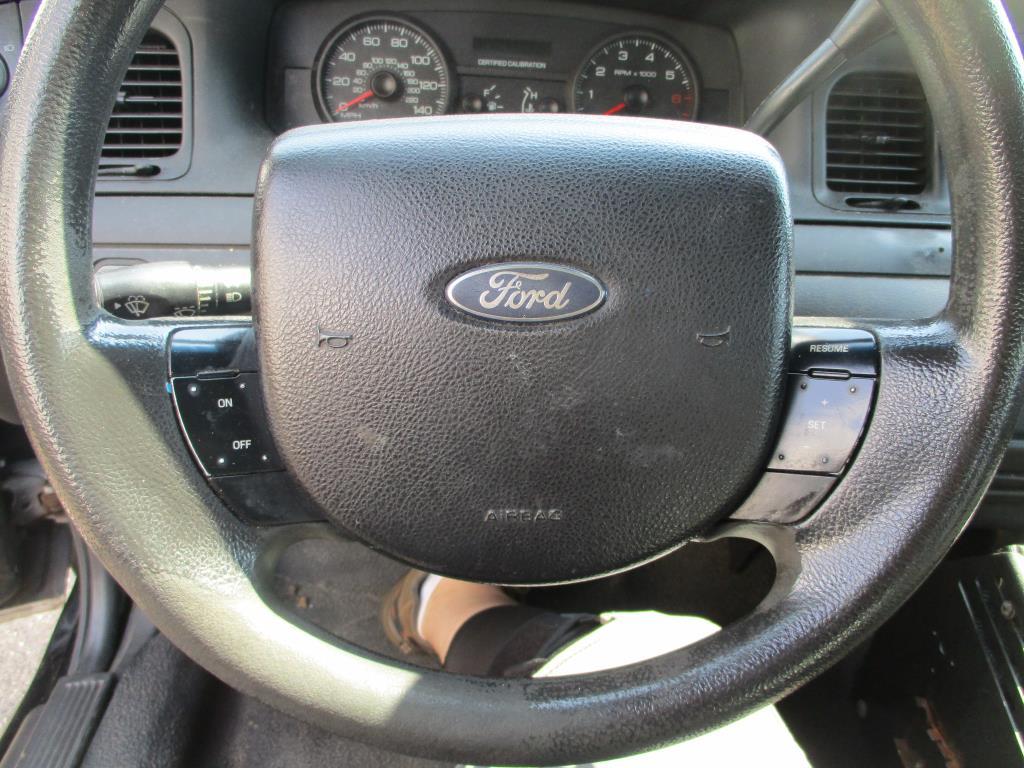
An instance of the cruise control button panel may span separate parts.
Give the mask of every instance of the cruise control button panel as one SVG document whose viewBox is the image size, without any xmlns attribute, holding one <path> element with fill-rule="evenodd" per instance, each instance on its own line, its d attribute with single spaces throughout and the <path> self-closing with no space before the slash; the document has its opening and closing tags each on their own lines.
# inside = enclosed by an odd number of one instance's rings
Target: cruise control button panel
<svg viewBox="0 0 1024 768">
<path fill-rule="evenodd" d="M 322 515 L 300 492 L 281 461 L 268 427 L 260 383 L 254 333 L 250 324 L 182 328 L 171 335 L 168 351 L 168 389 L 186 442 L 212 489 L 237 516 L 255 525 L 273 525 L 323 520 Z"/>
<path fill-rule="evenodd" d="M 768 469 L 835 475 L 840 473 L 847 463 L 858 443 L 867 421 L 874 392 L 874 381 L 870 379 L 845 379 L 819 378 L 803 374 L 790 374 L 784 424 Z"/>
<path fill-rule="evenodd" d="M 176 378 L 172 380 L 172 392 L 182 427 L 198 462 L 209 477 L 279 470 L 283 467 L 263 418 L 263 406 L 258 373 L 241 373 L 226 378 Z"/>
<path fill-rule="evenodd" d="M 856 329 L 795 327 L 793 331 L 786 400 L 775 448 L 761 481 L 731 518 L 783 524 L 798 522 L 814 512 L 838 481 L 859 445 L 870 418 L 879 368 L 877 342 L 870 332 Z"/>
</svg>

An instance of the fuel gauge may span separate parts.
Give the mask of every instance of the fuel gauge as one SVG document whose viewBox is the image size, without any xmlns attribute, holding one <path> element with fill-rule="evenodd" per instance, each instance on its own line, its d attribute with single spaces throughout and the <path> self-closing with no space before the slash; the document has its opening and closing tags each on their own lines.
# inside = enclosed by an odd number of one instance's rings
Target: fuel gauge
<svg viewBox="0 0 1024 768">
<path fill-rule="evenodd" d="M 463 111 L 467 113 L 492 113 L 506 111 L 506 104 L 500 84 L 496 82 L 491 82 L 477 91 L 468 93 L 462 100 Z"/>
</svg>

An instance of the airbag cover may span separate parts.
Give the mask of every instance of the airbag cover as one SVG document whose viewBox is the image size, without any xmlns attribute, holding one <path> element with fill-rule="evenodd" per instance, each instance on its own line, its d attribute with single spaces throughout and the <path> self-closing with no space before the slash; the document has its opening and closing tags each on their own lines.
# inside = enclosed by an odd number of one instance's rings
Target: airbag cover
<svg viewBox="0 0 1024 768">
<path fill-rule="evenodd" d="M 735 508 L 754 484 L 767 458 L 779 405 L 789 333 L 791 227 L 781 164 L 768 143 L 741 131 L 642 119 L 550 116 L 484 117 L 391 121 L 300 129 L 278 139 L 262 169 L 257 201 L 254 308 L 267 408 L 275 440 L 291 473 L 330 519 L 371 545 L 427 570 L 459 577 L 506 583 L 547 583 L 596 576 L 629 566 L 677 546 Z M 553 316 L 568 299 L 555 293 L 577 271 L 588 278 L 587 312 L 546 321 L 541 304 L 524 323 L 505 307 L 496 318 L 467 313 L 445 296 L 451 282 L 481 267 L 538 263 L 556 268 L 544 279 Z M 473 301 L 464 284 L 457 301 Z"/>
</svg>

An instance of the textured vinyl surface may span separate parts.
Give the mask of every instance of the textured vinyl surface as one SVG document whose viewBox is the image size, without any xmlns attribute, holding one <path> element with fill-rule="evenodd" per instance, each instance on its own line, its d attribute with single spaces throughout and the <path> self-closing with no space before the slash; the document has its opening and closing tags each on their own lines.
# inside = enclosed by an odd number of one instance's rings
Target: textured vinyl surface
<svg viewBox="0 0 1024 768">
<path fill-rule="evenodd" d="M 278 139 L 264 167 L 257 199 L 254 311 L 268 411 L 277 442 L 290 468 L 327 513 L 351 533 L 426 570 L 490 582 L 538 583 L 592 576 L 628 566 L 678 545 L 736 507 L 755 481 L 777 419 L 789 325 L 791 228 L 780 160 L 768 143 L 738 130 L 647 120 L 485 116 L 298 129 Z M 541 324 L 497 323 L 470 317 L 447 304 L 443 289 L 454 277 L 482 264 L 511 263 L 525 259 L 579 268 L 608 286 L 605 304 L 584 317 Z M 318 343 L 318 328 L 353 336 L 342 350 Z M 725 331 L 729 342 L 706 347 L 700 337 Z"/>
<path fill-rule="evenodd" d="M 98 316 L 89 293 L 91 179 L 103 130 L 123 68 L 159 3 L 154 0 L 67 0 L 44 3 L 11 87 L 0 167 L 0 341 L 24 424 L 70 516 L 115 577 L 170 639 L 218 677 L 276 707 L 355 739 L 442 759 L 485 764 L 566 764 L 635 752 L 703 732 L 781 697 L 823 670 L 892 614 L 942 558 L 971 516 L 1004 450 L 1017 409 L 1024 359 L 1024 69 L 1004 11 L 994 0 L 885 0 L 923 81 L 944 149 L 953 200 L 956 251 L 949 307 L 940 316 L 917 323 L 861 323 L 880 338 L 881 371 L 875 414 L 850 471 L 814 517 L 792 529 L 753 525 L 737 532 L 766 539 L 780 561 L 780 586 L 758 610 L 692 647 L 624 668 L 573 678 L 517 681 L 464 678 L 397 665 L 321 634 L 270 604 L 262 582 L 276 545 L 237 521 L 209 492 L 181 442 L 164 387 L 168 324 L 131 324 Z M 278 535 L 328 535 L 317 527 Z"/>
</svg>

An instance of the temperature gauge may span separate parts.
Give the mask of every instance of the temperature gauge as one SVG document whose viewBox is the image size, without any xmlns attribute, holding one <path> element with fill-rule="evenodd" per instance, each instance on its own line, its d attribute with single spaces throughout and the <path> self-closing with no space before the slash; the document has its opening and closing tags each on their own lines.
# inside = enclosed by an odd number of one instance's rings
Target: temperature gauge
<svg viewBox="0 0 1024 768">
<path fill-rule="evenodd" d="M 529 85 L 525 85 L 522 90 L 519 112 L 528 113 L 557 113 L 563 111 L 560 102 L 555 98 L 551 96 L 542 96 L 540 90 L 536 87 Z"/>
</svg>

